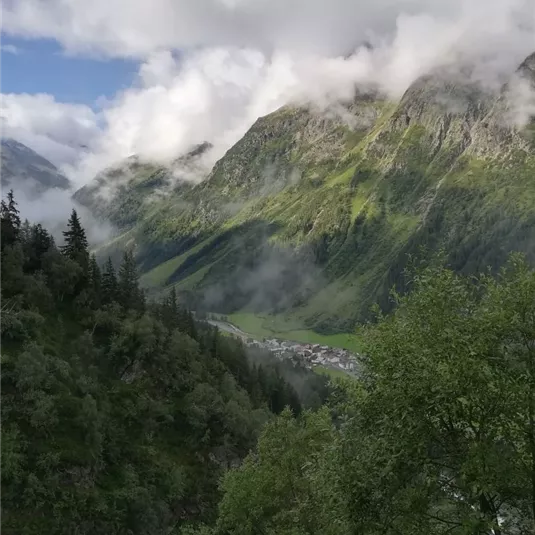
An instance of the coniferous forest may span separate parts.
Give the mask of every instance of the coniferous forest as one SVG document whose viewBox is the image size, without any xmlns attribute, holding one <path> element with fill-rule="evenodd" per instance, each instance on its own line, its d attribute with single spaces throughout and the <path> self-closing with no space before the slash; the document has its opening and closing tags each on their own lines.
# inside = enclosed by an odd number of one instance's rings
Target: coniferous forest
<svg viewBox="0 0 535 535">
<path fill-rule="evenodd" d="M 436 261 L 411 269 L 407 295 L 392 294 L 393 312 L 384 317 L 378 309 L 373 322 L 361 328 L 365 344 L 361 375 L 327 384 L 325 379 L 303 369 L 298 380 L 266 354 L 248 355 L 241 343 L 196 320 L 172 290 L 162 302 L 149 302 L 139 285 L 134 258 L 128 251 L 118 267 L 109 260 L 100 266 L 91 254 L 83 226 L 73 210 L 59 247 L 44 227 L 22 222 L 12 193 L 1 206 L 2 302 L 2 527 L 5 534 L 364 535 L 525 535 L 535 533 L 535 274 L 522 257 L 513 255 L 498 276 L 461 277 Z"/>
</svg>

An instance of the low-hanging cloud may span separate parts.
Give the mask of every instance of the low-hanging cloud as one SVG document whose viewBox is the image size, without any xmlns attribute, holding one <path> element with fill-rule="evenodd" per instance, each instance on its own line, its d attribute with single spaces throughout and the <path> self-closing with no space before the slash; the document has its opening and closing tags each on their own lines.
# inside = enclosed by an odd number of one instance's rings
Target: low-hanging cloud
<svg viewBox="0 0 535 535">
<path fill-rule="evenodd" d="M 356 87 L 373 87 L 397 99 L 415 78 L 438 67 L 467 66 L 471 79 L 495 91 L 527 55 L 535 49 L 535 0 L 472 0 L 379 0 L 373 3 L 351 0 L 197 0 L 178 2 L 171 0 L 127 0 L 86 2 L 79 0 L 10 0 L 4 7 L 4 30 L 17 36 L 55 38 L 68 52 L 139 58 L 141 63 L 135 84 L 108 101 L 100 100 L 98 109 L 55 102 L 47 95 L 10 95 L 3 101 L 4 129 L 59 165 L 78 186 L 86 182 L 100 170 L 132 155 L 167 165 L 196 145 L 208 141 L 214 148 L 205 156 L 208 169 L 257 119 L 287 103 L 312 104 L 336 114 L 334 103 L 350 100 Z M 51 123 L 44 121 L 47 108 L 56 110 Z"/>
<path fill-rule="evenodd" d="M 85 153 L 91 151 L 101 134 L 98 124 L 98 115 L 88 106 L 80 104 L 62 103 L 57 101 L 50 94 L 17 94 L 2 94 L 2 100 L 0 106 L 0 123 L 2 127 L 2 135 L 7 138 L 12 137 L 25 144 L 57 165 L 77 165 L 83 158 Z"/>
<path fill-rule="evenodd" d="M 51 233 L 60 245 L 63 241 L 63 232 L 67 227 L 67 221 L 73 209 L 77 211 L 87 236 L 90 245 L 94 246 L 106 241 L 114 234 L 115 230 L 109 222 L 96 219 L 90 211 L 73 200 L 69 191 L 55 188 L 46 190 L 36 197 L 33 193 L 26 190 L 23 185 L 16 184 L 12 187 L 22 220 L 28 219 L 33 224 L 40 223 Z"/>
</svg>

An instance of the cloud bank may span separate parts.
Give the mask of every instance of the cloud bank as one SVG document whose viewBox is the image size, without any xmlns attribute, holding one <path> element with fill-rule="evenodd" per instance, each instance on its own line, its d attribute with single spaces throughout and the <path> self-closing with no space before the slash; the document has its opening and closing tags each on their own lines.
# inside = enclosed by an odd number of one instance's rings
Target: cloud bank
<svg viewBox="0 0 535 535">
<path fill-rule="evenodd" d="M 90 150 L 102 133 L 98 125 L 98 115 L 88 106 L 78 104 L 62 103 L 56 101 L 53 96 L 46 94 L 11 94 L 2 94 L 2 101 L 0 105 L 0 123 L 2 127 L 2 135 L 6 137 L 12 137 L 25 144 L 54 163 L 60 165 L 64 164 L 73 165 L 80 161 L 84 153 Z"/>
<path fill-rule="evenodd" d="M 89 2 L 78 0 L 6 0 L 4 7 L 4 31 L 21 37 L 57 39 L 69 54 L 91 54 L 105 57 L 133 57 L 141 60 L 136 84 L 108 101 L 100 101 L 95 108 L 56 102 L 49 95 L 6 95 L 2 104 L 4 130 L 60 165 L 80 186 L 103 168 L 133 154 L 162 163 L 170 162 L 197 144 L 207 141 L 214 145 L 209 165 L 240 138 L 257 118 L 287 103 L 312 102 L 321 107 L 351 98 L 356 86 L 373 85 L 393 98 L 398 98 L 414 79 L 434 68 L 455 65 L 475 65 L 471 77 L 494 90 L 535 47 L 535 0 L 381 0 L 371 3 L 360 0 L 162 0 L 96 0 Z"/>
</svg>

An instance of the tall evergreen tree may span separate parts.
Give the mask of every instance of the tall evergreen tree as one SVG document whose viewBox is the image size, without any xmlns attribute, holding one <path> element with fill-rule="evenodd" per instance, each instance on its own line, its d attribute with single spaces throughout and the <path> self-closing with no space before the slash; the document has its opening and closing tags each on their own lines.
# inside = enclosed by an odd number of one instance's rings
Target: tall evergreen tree
<svg viewBox="0 0 535 535">
<path fill-rule="evenodd" d="M 25 270 L 31 273 L 40 270 L 42 267 L 42 259 L 44 254 L 53 246 L 54 242 L 52 237 L 45 228 L 43 228 L 41 224 L 31 226 L 25 245 L 26 255 Z M 24 228 L 22 232 L 26 233 L 26 228 Z"/>
<path fill-rule="evenodd" d="M 105 264 L 103 270 L 101 278 L 101 294 L 103 303 L 110 303 L 118 300 L 118 283 L 116 273 L 112 261 L 109 256 Z"/>
<path fill-rule="evenodd" d="M 143 308 L 144 300 L 143 294 L 139 287 L 139 278 L 133 254 L 131 251 L 126 251 L 123 256 L 123 260 L 118 273 L 118 295 L 120 304 L 127 310 L 132 309 L 140 310 Z"/>
<path fill-rule="evenodd" d="M 179 313 L 177 301 L 176 291 L 174 287 L 172 287 L 167 297 L 163 301 L 161 309 L 161 318 L 164 323 L 168 328 L 173 329 L 178 327 L 179 321 Z"/>
<path fill-rule="evenodd" d="M 32 226 L 29 221 L 28 219 L 25 219 L 21 226 L 19 237 L 20 241 L 24 244 L 28 244 L 31 240 Z"/>
<path fill-rule="evenodd" d="M 168 300 L 168 305 L 174 316 L 176 317 L 178 310 L 178 304 L 176 291 L 175 286 L 172 286 L 172 287 L 169 293 Z"/>
<path fill-rule="evenodd" d="M 63 232 L 65 243 L 61 248 L 62 252 L 67 256 L 78 263 L 82 268 L 85 274 L 89 275 L 89 258 L 88 243 L 85 232 L 75 209 L 73 209 L 68 222 L 68 230 Z"/>
<path fill-rule="evenodd" d="M 100 305 L 101 297 L 102 275 L 96 259 L 96 257 L 93 253 L 90 258 L 89 270 L 90 278 L 90 287 L 91 289 L 93 306 L 96 308 Z"/>
<path fill-rule="evenodd" d="M 8 201 L 8 210 L 10 214 L 12 220 L 17 229 L 20 229 L 21 224 L 20 213 L 17 207 L 17 204 L 14 199 L 14 193 L 12 189 L 8 193 L 7 197 Z"/>
<path fill-rule="evenodd" d="M 20 232 L 21 224 L 20 213 L 17 207 L 17 204 L 14 198 L 13 190 L 10 190 L 7 195 L 7 202 L 2 200 L 0 209 L 1 227 L 1 246 L 3 251 L 5 246 L 11 245 L 16 242 Z"/>
</svg>

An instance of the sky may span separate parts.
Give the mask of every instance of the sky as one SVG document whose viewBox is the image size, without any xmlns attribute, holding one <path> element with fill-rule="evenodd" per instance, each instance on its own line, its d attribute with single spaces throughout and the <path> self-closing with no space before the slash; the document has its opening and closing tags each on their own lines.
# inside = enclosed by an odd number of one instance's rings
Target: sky
<svg viewBox="0 0 535 535">
<path fill-rule="evenodd" d="M 25 93 L 29 94 L 42 93 L 52 94 L 57 101 L 84 104 L 96 108 L 100 97 L 112 98 L 117 91 L 126 89 L 132 85 L 140 62 L 131 59 L 113 58 L 100 59 L 80 56 L 69 56 L 64 54 L 61 45 L 53 39 L 41 39 L 29 40 L 3 35 L 1 39 L 2 93 Z"/>
<path fill-rule="evenodd" d="M 495 91 L 535 47 L 535 0 L 307 0 L 84 0 L 2 0 L 1 66 L 2 70 L 0 115 L 3 135 L 17 138 L 59 166 L 79 188 L 100 170 L 133 154 L 158 163 L 168 164 L 196 144 L 208 141 L 214 146 L 205 165 L 211 166 L 259 118 L 283 105 L 312 103 L 320 109 L 351 99 L 356 86 L 372 86 L 396 100 L 418 76 L 442 67 L 460 66 L 475 81 Z"/>
</svg>

